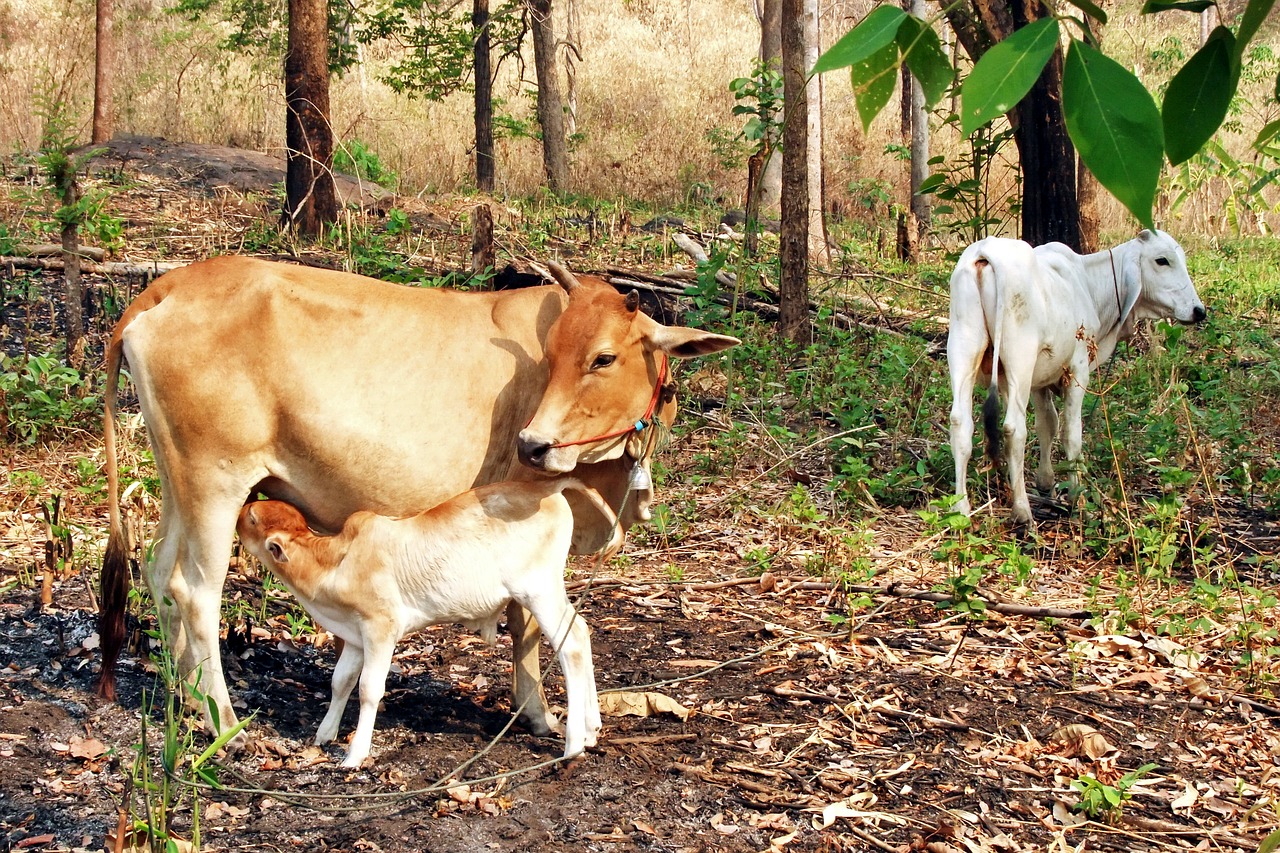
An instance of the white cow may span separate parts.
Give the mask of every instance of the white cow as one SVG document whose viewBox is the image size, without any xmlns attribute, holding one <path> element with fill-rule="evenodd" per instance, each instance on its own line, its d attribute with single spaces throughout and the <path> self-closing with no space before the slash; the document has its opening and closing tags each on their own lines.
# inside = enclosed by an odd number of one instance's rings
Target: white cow
<svg viewBox="0 0 1280 853">
<path fill-rule="evenodd" d="M 1047 493 L 1055 483 L 1050 451 L 1059 423 L 1052 395 L 1064 396 L 1062 439 L 1071 469 L 1068 480 L 1074 485 L 1082 444 L 1081 408 L 1091 369 L 1109 360 L 1118 342 L 1131 336 L 1137 320 L 1170 318 L 1183 323 L 1202 322 L 1206 311 L 1189 277 L 1183 248 L 1165 232 L 1144 230 L 1137 237 L 1111 250 L 1081 256 L 1060 242 L 1033 248 L 1023 241 L 991 237 L 970 245 L 963 253 L 950 280 L 951 304 L 947 352 L 953 401 L 950 417 L 950 438 L 955 461 L 957 510 L 970 513 L 966 479 L 973 441 L 973 388 L 978 379 L 991 388 L 983 408 L 989 455 L 998 459 L 1001 433 L 1008 446 L 1007 467 L 1013 495 L 1012 518 L 1018 524 L 1033 524 L 1023 474 L 1027 401 L 1033 396 L 1041 458 L 1036 487 Z M 1000 392 L 1008 402 L 1002 428 L 997 430 Z"/>
</svg>

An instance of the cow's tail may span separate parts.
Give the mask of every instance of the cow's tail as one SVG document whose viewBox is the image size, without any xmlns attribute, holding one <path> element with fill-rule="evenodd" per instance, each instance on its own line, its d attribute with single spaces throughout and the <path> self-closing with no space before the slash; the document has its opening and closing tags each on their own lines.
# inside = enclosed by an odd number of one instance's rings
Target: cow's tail
<svg viewBox="0 0 1280 853">
<path fill-rule="evenodd" d="M 561 493 L 568 488 L 583 494 L 600 513 L 610 527 L 612 532 L 607 543 L 602 550 L 608 554 L 614 552 L 621 546 L 624 533 L 619 522 L 617 515 L 596 489 L 573 477 L 564 477 L 557 480 L 556 491 Z"/>
<path fill-rule="evenodd" d="M 993 289 L 994 323 L 987 317 L 992 339 L 991 375 L 988 395 L 983 405 L 982 413 L 987 455 L 993 464 L 1000 464 L 1002 433 L 1000 421 L 999 374 L 1001 347 L 1005 314 L 995 268 L 985 257 L 975 261 L 975 270 L 981 305 L 985 306 L 987 302 L 982 297 L 983 273 L 985 269 Z"/>
<path fill-rule="evenodd" d="M 102 653 L 102 667 L 97 686 L 98 695 L 109 701 L 114 700 L 116 684 L 115 669 L 125 638 L 125 620 L 128 596 L 131 582 L 127 542 L 120 512 L 118 466 L 115 433 L 118 388 L 123 344 L 119 326 L 107 347 L 104 419 L 103 423 L 109 523 L 109 536 L 101 572 L 98 629 Z"/>
</svg>

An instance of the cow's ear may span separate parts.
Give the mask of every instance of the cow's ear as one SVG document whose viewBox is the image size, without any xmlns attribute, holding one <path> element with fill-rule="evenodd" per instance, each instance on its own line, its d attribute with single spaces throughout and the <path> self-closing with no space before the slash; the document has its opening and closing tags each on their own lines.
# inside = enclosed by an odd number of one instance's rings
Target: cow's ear
<svg viewBox="0 0 1280 853">
<path fill-rule="evenodd" d="M 625 307 L 627 311 L 633 314 L 638 310 L 640 299 L 638 291 L 633 289 L 626 294 L 625 299 Z"/>
<path fill-rule="evenodd" d="M 1144 241 L 1148 241 L 1152 239 L 1154 235 L 1152 231 L 1148 229 L 1142 229 L 1137 238 Z"/>
<path fill-rule="evenodd" d="M 647 336 L 651 345 L 673 357 L 680 358 L 690 358 L 718 352 L 738 345 L 741 341 L 734 337 L 721 335 L 690 328 L 655 324 L 656 328 Z"/>
<path fill-rule="evenodd" d="M 289 559 L 287 553 L 284 548 L 284 538 L 278 534 L 272 534 L 265 538 L 265 545 L 268 553 L 273 561 L 278 564 L 288 563 Z"/>
</svg>

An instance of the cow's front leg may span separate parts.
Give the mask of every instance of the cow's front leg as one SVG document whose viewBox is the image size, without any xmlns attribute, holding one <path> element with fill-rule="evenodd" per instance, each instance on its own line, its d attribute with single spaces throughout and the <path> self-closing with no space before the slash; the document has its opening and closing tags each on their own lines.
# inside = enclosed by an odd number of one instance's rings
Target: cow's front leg
<svg viewBox="0 0 1280 853">
<path fill-rule="evenodd" d="M 508 626 L 513 640 L 513 661 L 512 706 L 533 734 L 542 736 L 561 731 L 560 723 L 549 709 L 542 685 L 539 657 L 539 647 L 541 631 L 537 622 L 520 604 L 513 600 L 508 604 L 507 611 Z"/>
<path fill-rule="evenodd" d="M 1045 387 L 1034 392 L 1033 399 L 1040 459 L 1036 480 L 1037 489 L 1044 494 L 1051 494 L 1055 483 L 1052 455 L 1053 444 L 1058 432 L 1058 416 L 1054 402 L 1053 389 Z"/>
<path fill-rule="evenodd" d="M 1064 389 L 1062 440 L 1064 447 L 1064 455 L 1068 463 L 1067 481 L 1073 489 L 1078 485 L 1082 455 L 1082 413 L 1083 401 L 1089 379 L 1088 357 L 1079 359 L 1072 367 L 1073 372 Z"/>
</svg>

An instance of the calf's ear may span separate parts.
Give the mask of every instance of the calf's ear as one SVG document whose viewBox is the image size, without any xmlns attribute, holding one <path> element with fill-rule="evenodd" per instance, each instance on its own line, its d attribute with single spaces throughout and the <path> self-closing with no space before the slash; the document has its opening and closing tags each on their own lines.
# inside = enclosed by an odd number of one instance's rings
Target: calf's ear
<svg viewBox="0 0 1280 853">
<path fill-rule="evenodd" d="M 1149 241 L 1154 235 L 1152 231 L 1148 229 L 1142 229 L 1139 234 L 1138 238 L 1144 241 Z"/>
<path fill-rule="evenodd" d="M 265 545 L 268 553 L 273 561 L 279 564 L 289 563 L 289 559 L 284 547 L 284 538 L 277 534 L 272 534 L 265 539 Z"/>
</svg>

